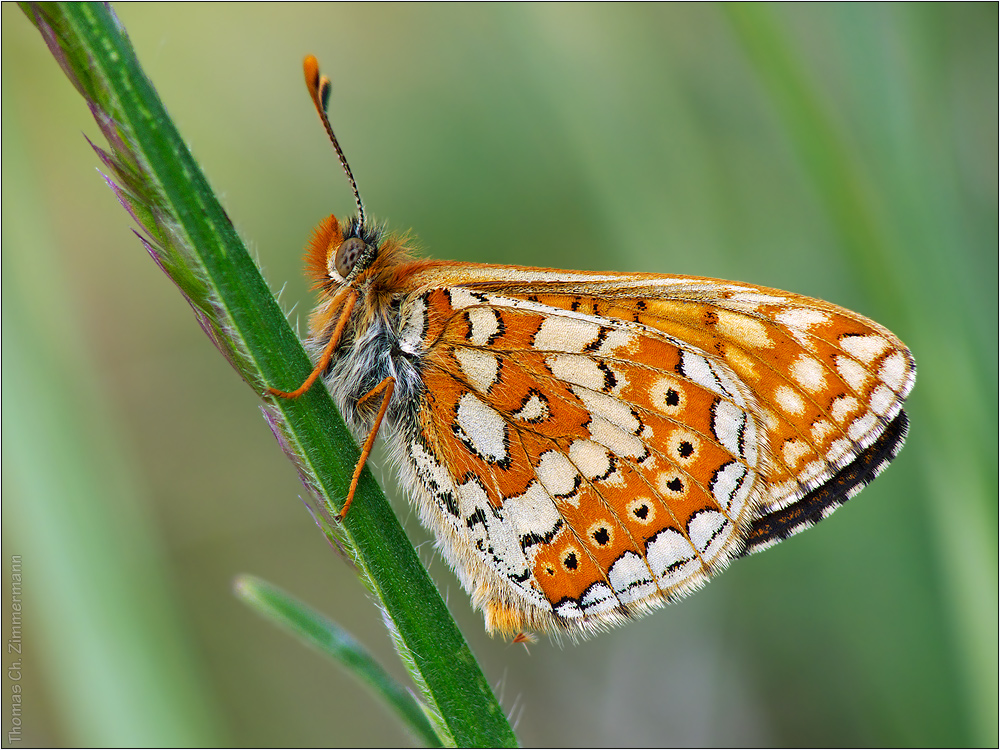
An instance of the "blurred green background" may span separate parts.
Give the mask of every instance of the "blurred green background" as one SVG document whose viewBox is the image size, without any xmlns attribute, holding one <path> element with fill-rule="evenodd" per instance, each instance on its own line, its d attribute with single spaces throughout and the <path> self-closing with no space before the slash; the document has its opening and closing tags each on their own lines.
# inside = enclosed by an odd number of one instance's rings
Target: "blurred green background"
<svg viewBox="0 0 1000 750">
<path fill-rule="evenodd" d="M 693 598 L 578 646 L 513 646 L 490 639 L 379 458 L 375 467 L 526 745 L 949 746 L 997 744 L 997 5 L 719 5 L 249 5 L 231 4 L 118 5 L 141 62 L 282 303 L 302 325 L 312 300 L 301 274 L 301 250 L 314 224 L 327 213 L 349 214 L 353 201 L 301 83 L 301 57 L 314 52 L 333 81 L 332 117 L 370 211 L 395 229 L 413 229 L 426 252 L 438 258 L 715 276 L 782 288 L 830 300 L 879 319 L 911 345 L 919 364 L 907 448 L 880 479 L 820 527 L 742 562 Z M 100 137 L 88 111 L 17 7 L 2 5 L 3 38 L 3 462 L 4 636 L 11 634 L 12 556 L 20 555 L 23 658 L 20 680 L 4 679 L 3 740 L 8 741 L 12 685 L 21 686 L 23 745 L 395 745 L 411 741 L 385 710 L 340 670 L 248 611 L 230 592 L 236 574 L 258 574 L 324 611 L 358 636 L 405 680 L 377 611 L 346 565 L 329 548 L 299 500 L 305 491 L 262 420 L 257 403 L 199 329 L 182 298 L 142 250 L 83 136 Z"/>
</svg>

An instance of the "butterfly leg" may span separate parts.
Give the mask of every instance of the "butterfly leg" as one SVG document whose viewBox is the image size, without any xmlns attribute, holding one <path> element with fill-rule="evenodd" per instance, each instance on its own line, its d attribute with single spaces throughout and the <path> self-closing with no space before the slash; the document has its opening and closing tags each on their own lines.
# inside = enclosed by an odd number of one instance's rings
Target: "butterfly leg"
<svg viewBox="0 0 1000 750">
<path fill-rule="evenodd" d="M 346 298 L 343 309 L 333 332 L 316 365 L 305 381 L 296 390 L 289 392 L 281 391 L 272 387 L 267 388 L 271 395 L 281 398 L 296 398 L 308 391 L 328 366 L 345 328 L 350 318 L 351 313 L 357 300 L 357 293 L 348 288 L 344 290 Z M 338 303 L 335 297 L 334 304 Z"/>
<path fill-rule="evenodd" d="M 361 450 L 361 454 L 355 468 L 347 497 L 338 515 L 339 521 L 344 519 L 353 500 L 354 494 L 359 481 L 360 475 L 370 454 L 376 437 L 390 402 L 394 390 L 395 378 L 388 376 L 358 401 L 358 407 L 368 399 L 382 393 L 382 400 L 380 408 L 373 425 Z"/>
</svg>

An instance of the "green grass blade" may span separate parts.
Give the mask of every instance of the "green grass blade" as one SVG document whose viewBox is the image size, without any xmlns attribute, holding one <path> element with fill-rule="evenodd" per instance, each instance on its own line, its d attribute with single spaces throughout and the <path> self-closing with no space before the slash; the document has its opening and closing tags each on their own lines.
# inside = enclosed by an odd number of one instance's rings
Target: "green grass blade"
<svg viewBox="0 0 1000 750">
<path fill-rule="evenodd" d="M 440 742 L 419 701 L 386 671 L 366 648 L 341 627 L 275 586 L 252 576 L 241 576 L 234 584 L 235 593 L 249 606 L 274 623 L 291 631 L 304 642 L 330 657 L 363 682 L 391 708 L 418 739 L 427 747 L 440 747 Z"/>
<path fill-rule="evenodd" d="M 95 4 L 25 4 L 25 9 L 72 83 L 80 90 L 111 147 L 109 153 L 98 149 L 117 197 L 145 231 L 141 238 L 148 252 L 184 293 L 202 327 L 240 375 L 260 395 L 268 383 L 285 388 L 302 381 L 310 369 L 309 359 L 139 64 L 122 26 L 107 6 Z M 517 742 L 478 665 L 369 471 L 365 470 L 350 515 L 338 529 L 340 543 L 348 548 L 361 576 L 386 610 L 396 648 L 422 691 L 442 741 L 448 744 L 502 746 Z M 344 498 L 358 450 L 325 389 L 315 388 L 299 400 L 266 404 L 266 413 L 285 450 L 296 463 L 308 487 L 324 498 Z"/>
</svg>

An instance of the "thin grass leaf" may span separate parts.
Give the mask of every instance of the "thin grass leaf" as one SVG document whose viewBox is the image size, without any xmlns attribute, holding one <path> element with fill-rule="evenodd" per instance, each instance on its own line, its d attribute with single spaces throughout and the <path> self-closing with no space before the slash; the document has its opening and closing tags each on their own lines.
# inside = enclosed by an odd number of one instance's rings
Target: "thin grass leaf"
<svg viewBox="0 0 1000 750">
<path fill-rule="evenodd" d="M 291 631 L 304 642 L 330 657 L 363 682 L 393 710 L 401 720 L 422 743 L 429 747 L 441 747 L 440 741 L 426 715 L 424 706 L 386 671 L 366 648 L 341 627 L 277 587 L 253 576 L 241 576 L 234 582 L 234 591 L 246 604 L 270 621 Z"/>
<path fill-rule="evenodd" d="M 107 5 L 57 3 L 22 5 L 72 83 L 84 97 L 111 150 L 97 152 L 122 203 L 144 230 L 140 236 L 147 251 L 184 294 L 201 326 L 248 385 L 261 395 L 269 384 L 285 387 L 302 381 L 311 368 L 308 357 L 141 68 L 121 24 Z M 338 538 L 384 609 L 395 647 L 421 690 L 441 742 L 465 746 L 509 746 L 517 740 L 472 655 L 370 472 L 365 470 L 358 488 L 357 501 L 345 523 L 337 527 Z M 308 485 L 332 509 L 329 498 L 345 498 L 358 449 L 325 389 L 316 387 L 300 399 L 266 404 L 267 418 Z"/>
</svg>

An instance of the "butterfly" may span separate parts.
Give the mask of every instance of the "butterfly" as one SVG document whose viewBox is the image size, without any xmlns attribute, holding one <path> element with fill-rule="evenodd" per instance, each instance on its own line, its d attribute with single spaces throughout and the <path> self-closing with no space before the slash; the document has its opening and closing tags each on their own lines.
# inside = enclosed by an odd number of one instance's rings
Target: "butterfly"
<svg viewBox="0 0 1000 750">
<path fill-rule="evenodd" d="M 533 631 L 582 637 L 617 625 L 698 589 L 735 559 L 768 547 L 824 519 L 881 472 L 902 447 L 908 424 L 902 405 L 915 381 L 915 362 L 909 350 L 886 327 L 825 301 L 752 285 L 690 276 L 585 272 L 417 259 L 404 242 L 371 222 L 327 114 L 330 84 L 311 55 L 303 63 L 308 89 L 354 192 L 358 214 L 342 222 L 331 215 L 317 225 L 307 251 L 307 272 L 320 292 L 309 341 L 317 366 L 296 391 L 270 390 L 277 397 L 296 397 L 322 378 L 355 434 L 367 436 L 340 518 L 347 513 L 363 466 L 378 434 L 383 435 L 398 463 L 403 483 L 441 552 L 485 617 L 487 630 L 522 640 Z"/>
</svg>

